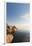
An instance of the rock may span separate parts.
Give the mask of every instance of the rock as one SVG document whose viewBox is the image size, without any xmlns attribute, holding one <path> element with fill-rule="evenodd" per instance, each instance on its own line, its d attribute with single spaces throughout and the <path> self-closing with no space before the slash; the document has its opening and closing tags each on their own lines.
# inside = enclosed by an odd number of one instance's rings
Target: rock
<svg viewBox="0 0 32 46">
<path fill-rule="evenodd" d="M 11 43 L 13 39 L 13 35 L 11 34 L 12 35 L 9 34 L 7 35 L 6 36 L 6 43 Z"/>
</svg>

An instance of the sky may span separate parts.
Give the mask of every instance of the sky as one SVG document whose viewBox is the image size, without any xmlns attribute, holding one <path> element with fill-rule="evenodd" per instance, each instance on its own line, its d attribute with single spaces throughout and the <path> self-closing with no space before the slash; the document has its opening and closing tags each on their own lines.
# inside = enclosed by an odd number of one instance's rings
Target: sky
<svg viewBox="0 0 32 46">
<path fill-rule="evenodd" d="M 23 26 L 24 23 L 25 28 L 27 24 L 27 27 L 30 21 L 30 5 L 27 3 L 7 3 L 7 7 L 6 5 L 7 9 L 6 7 L 7 11 L 6 9 L 7 13 L 7 23 L 13 25 L 17 25 L 15 26 L 19 27 Z"/>
</svg>

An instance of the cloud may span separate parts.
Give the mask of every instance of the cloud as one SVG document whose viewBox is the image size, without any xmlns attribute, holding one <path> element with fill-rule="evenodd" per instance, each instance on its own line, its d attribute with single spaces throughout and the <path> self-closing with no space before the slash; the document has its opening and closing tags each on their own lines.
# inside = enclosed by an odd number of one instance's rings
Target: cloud
<svg viewBox="0 0 32 46">
<path fill-rule="evenodd" d="M 19 29 L 24 30 L 29 30 L 30 28 L 30 24 L 11 24 L 9 24 L 13 26 L 14 25 Z"/>
<path fill-rule="evenodd" d="M 20 30 L 29 30 L 29 32 L 32 28 L 32 24 L 28 24 L 30 23 L 26 24 L 9 24 L 13 26 L 14 25 Z"/>
<path fill-rule="evenodd" d="M 22 16 L 18 16 L 22 19 L 23 19 L 23 21 L 17 24 L 18 23 L 14 24 L 11 25 L 15 25 L 18 29 L 25 30 L 30 30 L 31 25 L 29 25 L 31 24 L 26 21 L 30 21 L 30 14 L 28 13 Z M 23 22 L 23 23 L 22 24 L 22 22 Z M 24 23 L 25 22 L 27 23 Z"/>
<path fill-rule="evenodd" d="M 26 19 L 28 21 L 30 17 L 30 14 L 28 13 L 22 16 L 19 17 L 25 21 Z"/>
<path fill-rule="evenodd" d="M 30 29 L 30 23 L 28 23 L 30 21 L 30 14 L 29 13 L 26 13 L 25 15 L 21 16 L 21 15 L 19 16 L 22 21 L 20 23 L 17 24 L 15 24 L 18 29 L 22 29 L 22 30 L 29 30 Z M 21 24 L 20 24 L 21 23 Z"/>
<path fill-rule="evenodd" d="M 27 30 L 31 29 L 30 28 L 30 24 L 15 24 L 18 29 Z"/>
</svg>

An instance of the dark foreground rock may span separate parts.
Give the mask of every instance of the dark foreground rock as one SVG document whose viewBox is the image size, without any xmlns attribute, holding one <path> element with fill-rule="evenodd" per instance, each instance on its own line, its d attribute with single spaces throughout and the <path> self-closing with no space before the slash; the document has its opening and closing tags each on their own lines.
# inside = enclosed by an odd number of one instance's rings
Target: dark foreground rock
<svg viewBox="0 0 32 46">
<path fill-rule="evenodd" d="M 30 42 L 30 32 L 22 32 L 16 31 L 14 35 L 14 38 L 12 42 L 14 43 L 21 42 Z"/>
</svg>

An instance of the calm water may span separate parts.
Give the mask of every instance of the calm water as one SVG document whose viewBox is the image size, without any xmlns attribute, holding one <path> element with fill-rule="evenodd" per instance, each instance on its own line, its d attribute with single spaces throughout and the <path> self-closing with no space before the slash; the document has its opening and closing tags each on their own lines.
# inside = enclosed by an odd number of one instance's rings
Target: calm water
<svg viewBox="0 0 32 46">
<path fill-rule="evenodd" d="M 14 35 L 13 43 L 14 41 L 14 43 L 21 42 L 29 42 L 30 40 L 30 32 L 29 31 L 27 32 L 28 31 L 25 32 L 21 31 L 23 32 L 19 31 L 16 31 Z"/>
</svg>

